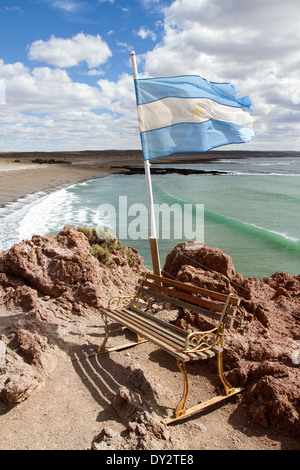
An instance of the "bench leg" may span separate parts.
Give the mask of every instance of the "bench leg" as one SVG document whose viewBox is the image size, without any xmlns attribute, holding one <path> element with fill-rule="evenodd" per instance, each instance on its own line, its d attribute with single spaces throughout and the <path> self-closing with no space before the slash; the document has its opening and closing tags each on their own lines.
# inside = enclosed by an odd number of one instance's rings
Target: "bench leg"
<svg viewBox="0 0 300 470">
<path fill-rule="evenodd" d="M 109 331 L 110 333 L 109 327 L 108 320 L 106 315 L 101 314 L 103 320 L 105 325 L 105 337 L 102 343 L 98 349 L 97 350 L 95 354 L 96 355 L 100 354 L 106 351 L 106 346 L 105 348 L 109 335 Z"/>
<path fill-rule="evenodd" d="M 235 392 L 235 388 L 231 386 L 231 385 L 226 379 L 224 375 L 223 366 L 223 352 L 219 352 L 221 353 L 217 353 L 217 363 L 219 376 L 222 383 L 224 387 L 226 396 L 230 395 Z"/>
<path fill-rule="evenodd" d="M 244 388 L 235 388 L 231 386 L 224 376 L 223 369 L 223 360 L 222 353 L 218 353 L 218 370 L 220 378 L 224 386 L 225 390 L 225 394 L 211 398 L 190 408 L 186 409 L 184 407 L 188 392 L 188 380 L 184 362 L 178 360 L 177 363 L 183 375 L 184 379 L 184 390 L 183 395 L 174 413 L 173 418 L 166 418 L 161 421 L 165 424 L 169 424 L 184 419 L 209 407 L 225 400 L 236 394 L 241 392 Z"/>
<path fill-rule="evenodd" d="M 137 338 L 136 342 L 124 343 L 126 344 L 119 345 L 114 347 L 106 348 L 106 344 L 108 340 L 110 332 L 117 331 L 122 331 L 126 329 L 127 328 L 122 326 L 113 330 L 110 330 L 107 316 L 103 314 L 101 314 L 103 320 L 105 325 L 105 337 L 101 345 L 97 350 L 96 352 L 91 355 L 92 356 L 96 356 L 104 353 L 125 349 L 137 345 L 144 342 L 147 342 L 148 340 L 140 336 L 136 333 Z"/>
<path fill-rule="evenodd" d="M 185 405 L 186 400 L 188 392 L 188 379 L 185 366 L 185 362 L 181 361 L 182 360 L 177 360 L 177 364 L 179 368 L 183 375 L 184 381 L 184 389 L 183 394 L 178 404 L 174 413 L 174 417 L 176 418 L 185 413 L 184 405 Z"/>
</svg>

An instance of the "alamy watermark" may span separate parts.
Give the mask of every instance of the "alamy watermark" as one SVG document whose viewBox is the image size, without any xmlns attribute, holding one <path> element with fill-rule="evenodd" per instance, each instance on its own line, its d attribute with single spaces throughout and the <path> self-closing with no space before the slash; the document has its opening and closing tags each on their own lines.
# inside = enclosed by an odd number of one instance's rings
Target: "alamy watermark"
<svg viewBox="0 0 300 470">
<path fill-rule="evenodd" d="M 294 340 L 292 346 L 294 350 L 291 356 L 291 357 L 293 364 L 298 365 L 300 364 L 300 340 Z"/>
<path fill-rule="evenodd" d="M 4 341 L 0 340 L 0 365 L 3 364 L 5 364 L 6 354 L 6 343 Z"/>
<path fill-rule="evenodd" d="M 2 104 L 6 104 L 6 84 L 4 79 L 0 79 L 0 105 Z"/>
<path fill-rule="evenodd" d="M 154 204 L 155 224 L 157 231 L 157 238 L 166 240 L 171 239 L 179 240 L 186 239 L 191 240 L 204 241 L 204 204 L 183 204 L 175 203 L 171 205 L 164 203 L 162 204 Z M 118 207 L 116 207 L 112 204 L 102 204 L 98 206 L 96 217 L 98 221 L 101 221 L 101 225 L 116 235 L 118 239 L 127 240 L 139 240 L 137 239 L 145 240 L 149 238 L 150 223 L 149 210 L 145 204 L 140 203 L 136 203 L 129 205 L 127 196 L 119 196 Z"/>
</svg>

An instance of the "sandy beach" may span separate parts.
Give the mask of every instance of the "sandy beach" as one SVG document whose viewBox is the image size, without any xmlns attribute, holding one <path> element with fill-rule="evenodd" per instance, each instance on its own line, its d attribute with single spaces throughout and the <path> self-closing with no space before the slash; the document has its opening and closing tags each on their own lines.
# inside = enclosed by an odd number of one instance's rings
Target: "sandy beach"
<svg viewBox="0 0 300 470">
<path fill-rule="evenodd" d="M 85 181 L 91 179 L 104 177 L 111 174 L 126 171 L 125 166 L 136 165 L 143 165 L 143 160 L 141 152 L 137 151 L 128 151 L 121 152 L 113 151 L 101 152 L 33 153 L 0 153 L 0 207 L 33 193 L 41 191 L 49 191 L 55 188 L 66 186 Z M 60 163 L 49 163 L 50 159 Z M 169 162 L 169 159 L 164 159 L 165 164 Z M 44 162 L 39 164 L 37 160 Z"/>
<path fill-rule="evenodd" d="M 0 207 L 4 206 L 8 203 L 39 191 L 48 191 L 57 187 L 66 186 L 94 178 L 100 178 L 119 171 L 110 168 L 111 163 L 103 158 L 98 161 L 91 157 L 84 160 L 82 157 L 66 158 L 66 163 L 54 164 L 45 163 L 41 164 L 32 162 L 32 157 L 21 157 L 20 159 L 6 158 L 1 157 L 0 160 Z"/>
<path fill-rule="evenodd" d="M 126 171 L 125 167 L 143 164 L 142 152 L 137 150 L 119 151 L 109 151 L 58 152 L 41 153 L 37 152 L 27 153 L 0 153 L 0 208 L 8 203 L 39 191 L 49 191 L 54 188 L 73 184 L 95 178 L 100 178 L 112 174 Z M 156 164 L 183 163 L 198 163 L 202 161 L 214 161 L 221 158 L 238 158 L 273 157 L 277 154 L 273 152 L 245 152 L 214 151 L 206 153 L 170 156 L 151 161 Z M 280 152 L 281 157 L 292 155 L 288 152 L 285 154 Z M 299 152 L 293 152 L 294 157 L 300 157 Z M 61 163 L 47 163 L 51 160 L 57 161 Z M 37 164 L 37 159 L 43 162 Z"/>
<path fill-rule="evenodd" d="M 49 191 L 53 189 L 74 184 L 95 178 L 100 178 L 114 173 L 118 173 L 126 171 L 125 167 L 143 164 L 143 158 L 141 152 L 135 151 L 114 152 L 110 151 L 102 152 L 85 152 L 53 153 L 41 154 L 37 153 L 19 154 L 14 153 L 0 154 L 0 207 L 33 193 L 41 191 Z M 183 156 L 180 160 L 188 161 L 199 161 L 200 157 L 190 157 L 186 160 Z M 163 163 L 168 163 L 174 160 L 166 158 Z M 60 163 L 48 163 L 51 159 Z M 37 160 L 44 162 L 39 164 Z"/>
<path fill-rule="evenodd" d="M 108 152 L 88 152 L 48 153 L 0 153 L 0 207 L 4 206 L 8 203 L 19 199 L 33 193 L 40 191 L 49 191 L 57 187 L 66 186 L 85 181 L 91 179 L 104 177 L 111 174 L 126 171 L 124 167 L 132 165 L 143 165 L 143 160 L 142 153 L 138 151 L 128 151 L 120 152 L 106 151 Z M 164 164 L 174 161 L 169 158 L 164 158 Z M 54 160 L 60 163 L 46 163 L 50 160 Z M 36 163 L 37 159 L 44 163 Z M 194 161 L 193 156 L 188 159 Z M 202 157 L 198 156 L 197 161 Z"/>
</svg>

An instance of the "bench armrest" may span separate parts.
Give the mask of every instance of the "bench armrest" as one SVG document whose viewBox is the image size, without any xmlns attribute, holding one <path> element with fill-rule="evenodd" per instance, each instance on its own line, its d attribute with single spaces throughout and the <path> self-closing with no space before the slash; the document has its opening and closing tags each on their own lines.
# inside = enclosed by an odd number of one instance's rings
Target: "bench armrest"
<svg viewBox="0 0 300 470">
<path fill-rule="evenodd" d="M 126 307 L 130 305 L 135 305 L 136 297 L 135 295 L 129 295 L 125 296 L 115 296 L 110 298 L 108 302 L 107 308 L 108 310 L 110 309 Z"/>
<path fill-rule="evenodd" d="M 190 333 L 186 338 L 185 343 L 184 351 L 182 352 L 187 352 L 191 353 L 192 352 L 209 350 L 217 344 L 219 344 L 219 328 L 217 327 L 213 329 L 206 331 L 199 331 Z"/>
</svg>

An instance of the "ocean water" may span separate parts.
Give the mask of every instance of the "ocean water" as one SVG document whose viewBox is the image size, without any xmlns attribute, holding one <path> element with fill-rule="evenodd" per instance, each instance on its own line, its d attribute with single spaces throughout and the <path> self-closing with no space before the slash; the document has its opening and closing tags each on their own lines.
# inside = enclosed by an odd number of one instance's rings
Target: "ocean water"
<svg viewBox="0 0 300 470">
<path fill-rule="evenodd" d="M 236 159 L 226 159 L 191 165 L 175 165 L 179 167 L 199 169 L 209 172 L 214 170 L 226 172 L 226 174 L 181 175 L 177 174 L 152 175 L 153 196 L 155 204 L 171 206 L 175 204 L 183 210 L 185 204 L 200 204 L 204 206 L 204 241 L 209 247 L 217 247 L 231 256 L 236 270 L 246 277 L 266 277 L 277 271 L 284 271 L 294 275 L 300 275 L 300 159 L 291 157 Z M 148 239 L 137 239 L 139 233 L 144 235 L 148 222 L 147 217 L 137 204 L 148 207 L 147 191 L 144 175 L 113 175 L 105 178 L 92 180 L 48 193 L 40 192 L 29 196 L 0 209 L 0 250 L 7 250 L 15 243 L 36 234 L 57 234 L 67 224 L 103 227 L 115 231 L 123 243 L 136 248 L 144 258 L 146 266 L 151 267 L 151 258 Z M 167 220 L 161 220 L 157 230 L 160 236 L 158 241 L 161 262 L 163 266 L 166 256 L 176 244 L 187 240 L 184 233 L 178 235 L 176 229 L 180 219 L 172 218 Z M 114 217 L 107 217 L 98 207 L 102 207 L 115 208 Z M 171 222 L 170 236 L 163 240 L 163 229 L 166 222 Z M 161 165 L 165 167 L 174 165 L 164 165 L 162 158 Z M 135 227 L 134 236 L 131 228 Z"/>
</svg>

